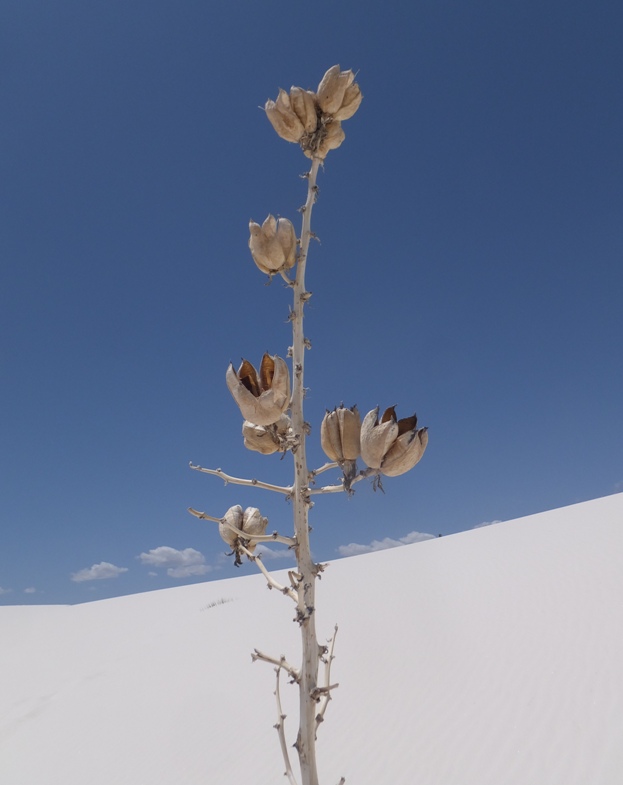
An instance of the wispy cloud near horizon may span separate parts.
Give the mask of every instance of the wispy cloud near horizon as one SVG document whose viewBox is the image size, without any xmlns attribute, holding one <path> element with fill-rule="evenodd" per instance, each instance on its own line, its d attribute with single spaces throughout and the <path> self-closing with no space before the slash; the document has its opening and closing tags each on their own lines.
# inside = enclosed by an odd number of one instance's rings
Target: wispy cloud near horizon
<svg viewBox="0 0 623 785">
<path fill-rule="evenodd" d="M 99 564 L 95 564 L 88 568 L 82 569 L 75 573 L 71 574 L 71 580 L 75 582 L 79 582 L 108 579 L 117 577 L 121 574 L 127 572 L 129 568 L 119 567 L 107 562 L 100 562 Z"/>
<path fill-rule="evenodd" d="M 349 543 L 348 545 L 342 545 L 337 548 L 338 554 L 343 557 L 356 555 L 398 547 L 435 538 L 433 534 L 412 531 L 403 537 L 396 539 L 387 537 L 382 540 L 374 540 L 368 544 Z"/>
<path fill-rule="evenodd" d="M 167 546 L 160 546 L 147 552 L 141 553 L 138 558 L 144 564 L 153 566 L 157 568 L 165 569 L 168 576 L 174 578 L 182 578 L 205 574 L 214 569 L 205 563 L 205 558 L 202 553 L 192 548 L 180 550 Z"/>
</svg>

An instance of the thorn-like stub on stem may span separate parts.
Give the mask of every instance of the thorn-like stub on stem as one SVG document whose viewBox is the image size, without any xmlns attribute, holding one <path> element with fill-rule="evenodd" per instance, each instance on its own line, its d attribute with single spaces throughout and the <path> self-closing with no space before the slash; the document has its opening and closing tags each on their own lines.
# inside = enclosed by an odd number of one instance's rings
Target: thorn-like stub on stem
<svg viewBox="0 0 623 785">
<path fill-rule="evenodd" d="M 249 361 L 243 360 L 237 372 L 231 363 L 226 374 L 227 385 L 244 418 L 255 425 L 265 426 L 275 424 L 290 405 L 290 379 L 287 364 L 282 358 L 265 353 L 262 359 L 259 374 Z"/>
<path fill-rule="evenodd" d="M 366 415 L 361 426 L 361 455 L 366 464 L 373 469 L 379 470 L 381 474 L 388 476 L 398 476 L 407 472 L 417 464 L 423 455 L 428 442 L 427 428 L 417 428 L 417 415 L 398 420 L 395 413 L 395 406 L 387 408 L 379 421 L 379 406 Z M 382 490 L 381 483 L 377 482 L 378 487 Z"/>
</svg>

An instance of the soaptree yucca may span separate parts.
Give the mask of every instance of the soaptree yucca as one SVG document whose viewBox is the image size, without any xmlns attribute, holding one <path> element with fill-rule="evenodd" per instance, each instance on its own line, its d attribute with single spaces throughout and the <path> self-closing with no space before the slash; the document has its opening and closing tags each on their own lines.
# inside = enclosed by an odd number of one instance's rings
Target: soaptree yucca
<svg viewBox="0 0 623 785">
<path fill-rule="evenodd" d="M 427 445 L 427 429 L 417 427 L 416 415 L 399 420 L 392 406 L 381 415 L 378 406 L 361 419 L 357 407 L 340 406 L 326 413 L 320 427 L 321 446 L 330 461 L 310 472 L 306 461 L 306 439 L 311 429 L 304 417 L 304 354 L 311 345 L 303 331 L 304 308 L 311 295 L 304 283 L 312 230 L 311 217 L 317 194 L 317 175 L 328 153 L 340 147 L 346 137 L 341 124 L 352 117 L 360 106 L 362 95 L 353 73 L 335 65 L 327 71 L 315 92 L 292 86 L 289 93 L 281 89 L 276 100 L 265 102 L 265 114 L 280 138 L 299 145 L 312 164 L 305 176 L 308 194 L 302 211 L 302 226 L 299 238 L 291 221 L 270 215 L 261 223 L 249 222 L 251 256 L 262 273 L 283 278 L 294 299 L 289 317 L 292 327 L 292 344 L 287 354 L 290 364 L 276 354 L 264 354 L 257 368 L 245 359 L 237 370 L 231 364 L 226 373 L 226 383 L 243 417 L 242 433 L 245 447 L 265 455 L 291 453 L 294 465 L 294 481 L 288 487 L 230 476 L 219 469 L 208 469 L 191 464 L 191 468 L 215 476 L 235 485 L 251 486 L 283 495 L 292 502 L 293 530 L 290 534 L 267 533 L 268 521 L 256 507 L 232 506 L 219 518 L 191 508 L 189 512 L 198 518 L 217 522 L 221 538 L 227 543 L 238 565 L 245 558 L 257 564 L 270 586 L 287 596 L 296 605 L 295 620 L 301 630 L 302 652 L 300 664 L 293 665 L 283 657 L 274 657 L 255 649 L 252 656 L 276 666 L 277 727 L 288 779 L 292 785 L 299 782 L 290 762 L 279 689 L 282 670 L 298 686 L 300 714 L 298 732 L 294 746 L 298 755 L 301 785 L 319 785 L 316 761 L 316 734 L 335 686 L 330 679 L 337 626 L 327 646 L 318 644 L 315 625 L 315 582 L 324 566 L 313 562 L 310 549 L 308 515 L 316 495 L 341 492 L 352 494 L 355 483 L 370 477 L 377 488 L 383 476 L 393 477 L 411 470 L 421 458 Z M 290 583 L 282 585 L 268 572 L 256 550 L 257 543 L 278 542 L 293 550 L 298 567 L 288 573 Z M 338 469 L 343 473 L 336 484 L 319 487 L 316 482 L 321 472 Z M 359 471 L 356 463 L 360 458 L 367 466 Z"/>
</svg>

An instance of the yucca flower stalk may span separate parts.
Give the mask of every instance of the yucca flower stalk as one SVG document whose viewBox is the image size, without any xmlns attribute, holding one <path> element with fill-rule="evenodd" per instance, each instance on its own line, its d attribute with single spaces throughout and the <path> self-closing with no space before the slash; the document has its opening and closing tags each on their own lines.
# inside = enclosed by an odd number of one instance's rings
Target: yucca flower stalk
<svg viewBox="0 0 623 785">
<path fill-rule="evenodd" d="M 330 682 L 337 624 L 327 646 L 319 646 L 316 629 L 315 584 L 325 565 L 313 562 L 309 536 L 309 513 L 314 495 L 341 492 L 352 494 L 352 485 L 369 476 L 380 486 L 380 475 L 393 476 L 407 472 L 421 457 L 426 446 L 426 429 L 417 430 L 415 416 L 398 421 L 392 408 L 387 410 L 378 424 L 378 407 L 367 415 L 363 424 L 356 406 L 328 411 L 319 430 L 322 446 L 330 461 L 312 472 L 307 467 L 306 441 L 311 429 L 304 417 L 305 352 L 312 346 L 303 330 L 305 305 L 311 296 L 306 287 L 305 278 L 312 232 L 311 221 L 318 190 L 317 181 L 319 170 L 329 152 L 339 147 L 345 139 L 342 123 L 354 115 L 363 99 L 353 71 L 342 71 L 337 64 L 327 71 L 315 92 L 297 87 L 279 91 L 276 101 L 268 100 L 264 111 L 277 134 L 288 142 L 298 143 L 312 165 L 306 174 L 307 190 L 299 239 L 290 220 L 268 216 L 262 225 L 251 220 L 249 246 L 255 265 L 268 276 L 281 275 L 293 295 L 289 319 L 292 325 L 291 374 L 284 359 L 265 353 L 258 370 L 244 359 L 237 372 L 231 364 L 226 373 L 226 383 L 243 417 L 242 433 L 246 447 L 263 455 L 291 452 L 294 465 L 293 483 L 289 486 L 231 476 L 220 469 L 207 469 L 191 463 L 193 469 L 216 476 L 233 485 L 249 486 L 282 494 L 292 502 L 293 532 L 291 536 L 267 533 L 268 521 L 257 508 L 230 507 L 221 518 L 188 508 L 195 517 L 218 523 L 219 533 L 239 565 L 245 556 L 261 570 L 269 585 L 295 602 L 295 620 L 301 629 L 301 666 L 295 667 L 285 659 L 254 650 L 251 658 L 274 664 L 276 672 L 277 729 L 289 785 L 300 785 L 290 760 L 280 696 L 280 677 L 282 670 L 299 689 L 299 727 L 294 746 L 298 755 L 301 785 L 319 785 L 316 757 L 316 735 L 336 685 Z M 278 542 L 294 550 L 298 567 L 289 572 L 289 585 L 280 585 L 264 567 L 256 545 L 265 542 Z M 342 476 L 336 484 L 316 487 L 316 476 L 330 469 L 342 469 Z M 357 472 L 356 460 L 361 457 L 370 461 L 368 468 Z M 323 665 L 322 684 L 318 675 Z"/>
</svg>

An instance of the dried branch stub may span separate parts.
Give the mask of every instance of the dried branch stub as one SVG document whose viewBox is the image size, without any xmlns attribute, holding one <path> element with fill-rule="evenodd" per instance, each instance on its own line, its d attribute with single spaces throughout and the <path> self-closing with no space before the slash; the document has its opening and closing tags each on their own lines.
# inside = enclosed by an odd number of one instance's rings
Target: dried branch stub
<svg viewBox="0 0 623 785">
<path fill-rule="evenodd" d="M 386 476 L 398 476 L 407 472 L 417 464 L 423 455 L 428 442 L 427 428 L 417 428 L 417 419 L 416 415 L 398 420 L 395 413 L 395 407 L 387 408 L 379 421 L 379 406 L 365 416 L 361 428 L 361 457 L 370 468 L 376 469 Z"/>
<path fill-rule="evenodd" d="M 255 425 L 266 426 L 276 423 L 290 406 L 290 378 L 287 364 L 282 358 L 264 353 L 261 363 L 259 374 L 249 361 L 243 359 L 237 373 L 231 363 L 226 374 L 227 385 L 245 420 Z"/>
<path fill-rule="evenodd" d="M 268 518 L 262 516 L 258 508 L 248 507 L 243 511 L 241 505 L 234 505 L 228 509 L 219 524 L 219 535 L 231 549 L 231 555 L 235 555 L 235 566 L 241 565 L 242 547 L 253 553 L 256 547 L 255 537 L 264 535 L 268 525 Z M 235 527 L 239 531 L 233 531 L 231 526 Z M 243 532 L 245 536 L 241 536 L 239 532 Z"/>
<path fill-rule="evenodd" d="M 293 439 L 292 434 L 291 420 L 288 415 L 283 414 L 276 423 L 266 426 L 259 426 L 245 420 L 242 427 L 242 432 L 244 440 L 244 444 L 247 449 L 258 452 L 264 455 L 269 455 L 278 452 L 285 452 L 292 444 Z"/>
<path fill-rule="evenodd" d="M 274 215 L 269 215 L 261 225 L 250 220 L 249 225 L 250 234 L 249 245 L 254 262 L 261 271 L 270 276 L 277 274 L 293 267 L 296 261 L 297 238 L 293 224 L 287 219 L 283 218 L 275 219 Z"/>
<path fill-rule="evenodd" d="M 268 100 L 265 105 L 266 114 L 278 135 L 287 141 L 299 144 L 307 157 L 324 159 L 330 150 L 338 148 L 345 139 L 345 134 L 341 126 L 341 122 L 353 116 L 361 104 L 362 96 L 359 86 L 354 80 L 355 76 L 352 70 L 342 71 L 338 64 L 328 69 L 318 86 L 316 93 L 293 86 L 289 94 L 281 88 L 276 101 Z"/>
<path fill-rule="evenodd" d="M 321 425 L 321 446 L 329 459 L 338 463 L 344 474 L 344 486 L 346 490 L 350 491 L 352 481 L 357 473 L 356 460 L 361 452 L 360 438 L 361 426 L 361 419 L 356 405 L 348 409 L 342 405 L 331 411 L 327 411 Z"/>
</svg>

